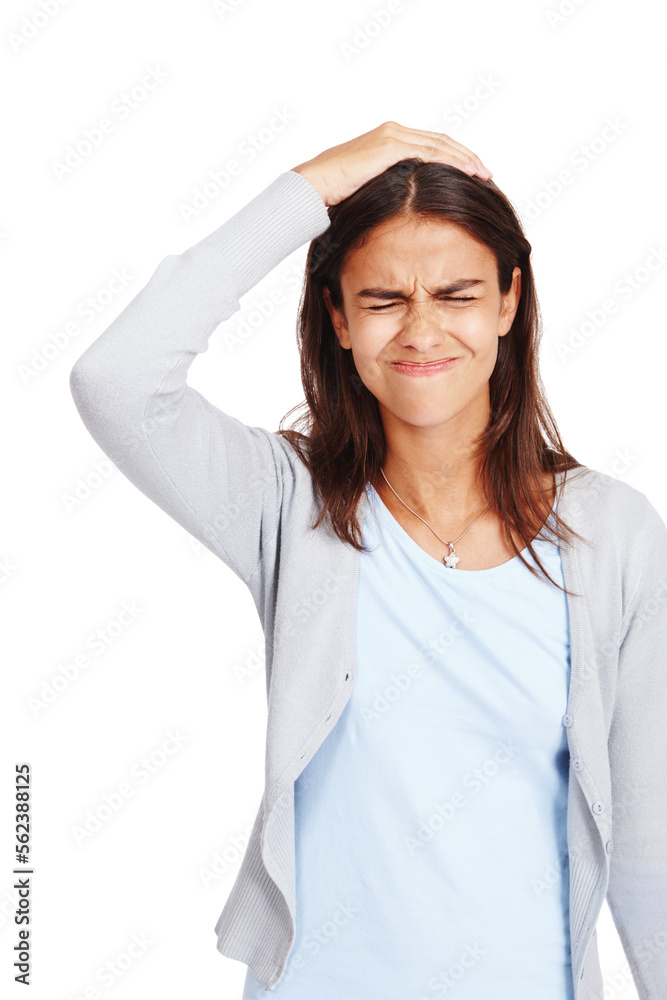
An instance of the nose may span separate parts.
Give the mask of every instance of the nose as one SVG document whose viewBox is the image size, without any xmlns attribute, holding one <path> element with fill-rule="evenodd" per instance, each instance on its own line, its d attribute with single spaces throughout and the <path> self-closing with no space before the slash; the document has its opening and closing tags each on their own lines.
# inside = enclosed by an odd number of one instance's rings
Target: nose
<svg viewBox="0 0 667 1000">
<path fill-rule="evenodd" d="M 428 299 L 410 302 L 401 319 L 401 328 L 397 338 L 402 347 L 413 347 L 420 351 L 427 351 L 441 344 L 446 337 L 446 332 L 443 326 L 443 316 L 438 311 L 436 303 Z"/>
</svg>

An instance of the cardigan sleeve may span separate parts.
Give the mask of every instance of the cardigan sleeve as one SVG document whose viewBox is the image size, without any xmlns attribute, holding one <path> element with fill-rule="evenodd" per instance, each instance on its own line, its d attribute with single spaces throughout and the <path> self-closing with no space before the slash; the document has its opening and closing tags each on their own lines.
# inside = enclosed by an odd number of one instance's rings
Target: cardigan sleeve
<svg viewBox="0 0 667 1000">
<path fill-rule="evenodd" d="M 189 249 L 162 259 L 147 283 L 102 334 L 84 351 L 70 372 L 70 387 L 78 412 L 93 438 L 118 469 L 140 490 L 220 558 L 246 583 L 262 560 L 267 540 L 277 533 L 285 477 L 294 476 L 293 462 L 299 460 L 284 438 L 261 427 L 250 426 L 212 404 L 187 383 L 187 371 L 198 353 L 206 352 L 211 333 L 240 308 L 239 299 L 294 250 L 329 227 L 328 209 L 316 189 L 300 174 L 287 170 L 221 226 Z M 248 378 L 248 393 L 262 390 Z"/>
<path fill-rule="evenodd" d="M 622 626 L 615 702 L 608 742 L 612 788 L 612 824 L 613 838 L 607 901 L 633 975 L 640 1000 L 659 1000 L 667 995 L 667 527 L 654 506 L 645 497 L 645 509 L 640 512 L 647 525 L 650 542 L 645 564 Z"/>
</svg>

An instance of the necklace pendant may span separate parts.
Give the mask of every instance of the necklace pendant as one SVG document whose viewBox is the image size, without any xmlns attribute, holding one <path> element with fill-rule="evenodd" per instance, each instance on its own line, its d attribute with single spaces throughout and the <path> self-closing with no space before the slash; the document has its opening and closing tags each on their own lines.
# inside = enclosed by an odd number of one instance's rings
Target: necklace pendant
<svg viewBox="0 0 667 1000">
<path fill-rule="evenodd" d="M 456 566 L 459 561 L 459 557 L 455 553 L 453 543 L 448 543 L 450 548 L 450 552 L 447 556 L 443 558 L 444 565 L 449 568 L 456 568 Z"/>
</svg>

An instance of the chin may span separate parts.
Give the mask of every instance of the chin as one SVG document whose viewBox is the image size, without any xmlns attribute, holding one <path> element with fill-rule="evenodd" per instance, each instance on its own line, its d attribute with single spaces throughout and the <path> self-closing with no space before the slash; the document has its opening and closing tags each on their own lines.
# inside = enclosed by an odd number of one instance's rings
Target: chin
<svg viewBox="0 0 667 1000">
<path fill-rule="evenodd" d="M 393 418 L 409 425 L 422 428 L 439 427 L 457 416 L 460 412 L 460 408 L 432 409 L 428 410 L 382 404 L 383 408 L 391 414 Z"/>
</svg>

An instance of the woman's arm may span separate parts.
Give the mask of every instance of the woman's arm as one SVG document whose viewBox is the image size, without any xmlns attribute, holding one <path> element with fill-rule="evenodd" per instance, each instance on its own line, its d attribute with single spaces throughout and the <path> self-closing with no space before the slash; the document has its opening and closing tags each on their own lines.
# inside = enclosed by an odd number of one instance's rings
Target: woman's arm
<svg viewBox="0 0 667 1000">
<path fill-rule="evenodd" d="M 206 350 L 211 333 L 239 309 L 239 299 L 291 252 L 325 231 L 329 225 L 327 208 L 351 194 L 359 185 L 407 155 L 456 164 L 472 172 L 487 173 L 477 155 L 444 134 L 408 128 L 391 121 L 330 149 L 282 174 L 218 229 L 183 253 L 166 257 L 140 292 L 76 362 L 70 374 L 71 391 L 83 421 L 103 451 L 138 488 L 230 566 L 246 583 L 260 564 L 266 544 L 277 532 L 283 491 L 292 483 L 297 456 L 282 436 L 243 422 L 215 407 L 185 381 L 195 355 Z"/>
<path fill-rule="evenodd" d="M 187 372 L 196 355 L 206 350 L 211 333 L 240 308 L 239 299 L 295 249 L 325 231 L 329 224 L 327 208 L 318 192 L 306 178 L 292 170 L 285 172 L 212 233 L 181 254 L 164 257 L 146 285 L 72 366 L 69 385 L 81 418 L 98 445 L 128 479 L 247 582 L 262 559 L 262 542 L 276 533 L 285 479 L 293 477 L 292 463 L 299 460 L 285 440 L 261 427 L 249 426 L 217 408 L 187 383 Z"/>
<path fill-rule="evenodd" d="M 645 564 L 623 623 L 614 710 L 608 741 L 611 774 L 613 844 L 607 900 L 641 999 L 667 997 L 667 547 L 667 526 L 647 498 L 641 513 L 642 538 L 646 529 L 649 538 Z"/>
</svg>

